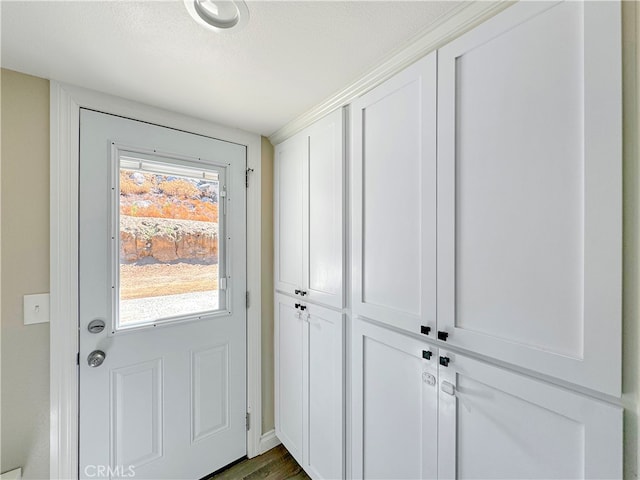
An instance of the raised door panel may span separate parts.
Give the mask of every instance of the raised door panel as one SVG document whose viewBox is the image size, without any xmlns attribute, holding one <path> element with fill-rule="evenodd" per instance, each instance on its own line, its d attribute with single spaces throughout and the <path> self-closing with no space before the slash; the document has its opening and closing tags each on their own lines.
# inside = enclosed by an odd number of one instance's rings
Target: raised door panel
<svg viewBox="0 0 640 480">
<path fill-rule="evenodd" d="M 427 56 L 357 100 L 352 104 L 353 126 L 352 200 L 353 210 L 352 248 L 353 252 L 353 310 L 356 314 L 418 333 L 421 326 L 435 327 L 435 290 L 436 160 L 436 52 Z"/>
<path fill-rule="evenodd" d="M 324 308 L 309 304 L 307 317 L 308 325 L 308 355 L 309 359 L 308 380 L 308 453 L 305 463 L 305 468 L 313 478 L 337 480 L 344 477 L 344 373 L 344 316 L 340 313 Z"/>
<path fill-rule="evenodd" d="M 225 343 L 191 352 L 191 404 L 191 442 L 194 443 L 202 440 L 213 434 L 229 427 L 229 344 Z"/>
<path fill-rule="evenodd" d="M 309 146 L 309 167 L 307 196 L 308 200 L 308 228 L 305 233 L 309 236 L 305 241 L 306 251 L 305 289 L 309 293 L 307 299 L 338 308 L 344 307 L 343 281 L 344 275 L 344 192 L 343 111 L 339 109 L 318 122 L 307 130 Z"/>
<path fill-rule="evenodd" d="M 124 466 L 135 469 L 163 457 L 163 440 L 164 436 L 163 419 L 165 415 L 162 396 L 163 364 L 162 359 L 157 359 L 131 366 L 118 368 L 111 371 L 111 400 L 110 425 L 112 461 L 111 467 L 120 469 Z"/>
<path fill-rule="evenodd" d="M 621 177 L 620 12 L 618 2 L 527 3 L 522 1 L 438 51 L 438 329 L 448 333 L 451 344 L 612 395 L 620 395 L 621 275 Z"/>
<path fill-rule="evenodd" d="M 448 367 L 441 366 L 439 371 L 440 387 L 438 466 L 438 476 L 442 479 L 474 479 L 481 478 L 504 479 L 613 479 L 622 478 L 622 408 L 580 394 L 457 354 L 440 349 L 440 355 L 448 360 Z"/>
<path fill-rule="evenodd" d="M 306 396 L 305 387 L 307 380 L 307 325 L 300 311 L 295 308 L 295 299 L 281 295 L 276 295 L 275 304 L 275 323 L 274 327 L 275 345 L 275 423 L 276 435 L 299 464 L 303 464 L 306 409 L 304 405 Z"/>
<path fill-rule="evenodd" d="M 275 152 L 274 176 L 275 180 L 274 198 L 275 232 L 275 256 L 274 260 L 275 280 L 275 289 L 292 294 L 298 289 L 302 289 L 304 282 L 304 219 L 305 215 L 304 186 L 307 169 L 307 137 L 303 135 L 297 135 L 277 146 Z"/>
<path fill-rule="evenodd" d="M 354 479 L 426 479 L 437 478 L 437 423 L 438 413 L 437 370 L 437 350 L 409 337 L 359 319 L 355 319 L 352 340 L 352 475 Z"/>
</svg>

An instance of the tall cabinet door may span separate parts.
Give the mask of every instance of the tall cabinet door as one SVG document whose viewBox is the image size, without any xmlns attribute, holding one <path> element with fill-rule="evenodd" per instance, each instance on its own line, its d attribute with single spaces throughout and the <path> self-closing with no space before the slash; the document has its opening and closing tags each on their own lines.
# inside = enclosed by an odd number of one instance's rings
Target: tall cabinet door
<svg viewBox="0 0 640 480">
<path fill-rule="evenodd" d="M 274 265 L 276 290 L 293 294 L 295 290 L 302 290 L 304 283 L 304 226 L 306 212 L 305 207 L 305 179 L 307 175 L 307 139 L 306 135 L 299 134 L 276 146 L 274 168 L 274 216 L 275 252 Z"/>
<path fill-rule="evenodd" d="M 440 479 L 492 478 L 497 479 L 622 479 L 622 408 L 580 394 L 457 354 L 440 349 L 440 354 L 447 366 L 439 366 L 440 389 L 438 471 Z"/>
<path fill-rule="evenodd" d="M 339 308 L 344 306 L 343 280 L 344 276 L 344 192 L 343 110 L 340 109 L 318 121 L 305 132 L 308 137 L 308 177 L 306 181 L 307 188 L 306 193 L 308 210 L 305 244 L 305 288 L 308 300 Z"/>
<path fill-rule="evenodd" d="M 437 350 L 409 337 L 356 318 L 353 325 L 352 355 L 352 479 L 437 479 L 437 423 L 438 417 Z"/>
<path fill-rule="evenodd" d="M 275 425 L 276 435 L 299 464 L 303 464 L 305 421 L 306 408 L 304 403 L 306 398 L 305 391 L 306 383 L 308 378 L 306 372 L 308 368 L 307 351 L 307 324 L 302 313 L 296 306 L 296 300 L 290 297 L 282 295 L 275 295 L 275 314 L 274 318 L 275 348 Z"/>
<path fill-rule="evenodd" d="M 338 312 L 310 304 L 307 307 L 308 337 L 308 412 L 308 447 L 304 450 L 308 453 L 304 464 L 311 477 L 317 479 L 344 479 L 344 374 L 344 315 Z"/>
<path fill-rule="evenodd" d="M 352 103 L 353 128 L 352 195 L 353 214 L 352 225 L 352 251 L 353 313 L 415 332 L 420 333 L 421 326 L 435 330 L 436 262 L 435 245 L 436 203 L 436 53 L 433 52 Z"/>
<path fill-rule="evenodd" d="M 619 2 L 571 2 L 553 3 L 521 2 L 438 50 L 438 329 L 448 334 L 448 342 L 457 346 L 615 396 L 621 393 L 621 47 Z"/>
</svg>

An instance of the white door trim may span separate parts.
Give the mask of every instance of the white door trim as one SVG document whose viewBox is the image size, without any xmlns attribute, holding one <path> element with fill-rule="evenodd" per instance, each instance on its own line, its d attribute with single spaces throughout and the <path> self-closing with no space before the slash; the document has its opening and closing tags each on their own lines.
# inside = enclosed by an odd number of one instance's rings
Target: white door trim
<svg viewBox="0 0 640 480">
<path fill-rule="evenodd" d="M 261 137 L 257 135 L 82 88 L 51 81 L 50 88 L 50 291 L 51 295 L 50 352 L 50 479 L 78 479 L 78 386 L 77 354 L 79 350 L 78 337 L 78 222 L 79 108 L 87 108 L 233 142 L 247 146 L 247 167 L 253 169 L 247 194 L 247 288 L 252 297 L 247 312 L 247 410 L 251 418 L 251 427 L 247 433 L 247 455 L 252 458 L 260 453 L 261 425 L 261 299 L 260 295 L 261 263 L 261 215 Z"/>
</svg>

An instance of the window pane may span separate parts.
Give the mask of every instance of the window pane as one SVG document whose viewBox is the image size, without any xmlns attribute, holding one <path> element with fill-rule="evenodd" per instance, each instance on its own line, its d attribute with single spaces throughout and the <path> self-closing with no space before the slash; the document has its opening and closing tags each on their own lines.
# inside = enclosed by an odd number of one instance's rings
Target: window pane
<svg viewBox="0 0 640 480">
<path fill-rule="evenodd" d="M 167 174 L 168 165 L 150 172 L 149 164 L 139 164 L 140 168 L 130 168 L 132 161 L 123 159 L 119 173 L 120 192 L 119 199 L 120 226 L 119 271 L 119 327 L 137 326 L 151 323 L 171 317 L 182 317 L 219 309 L 218 279 L 219 237 L 218 205 L 219 181 L 217 171 L 202 172 L 198 179 L 190 171 L 188 175 Z M 176 172 L 181 168 L 174 165 Z"/>
</svg>

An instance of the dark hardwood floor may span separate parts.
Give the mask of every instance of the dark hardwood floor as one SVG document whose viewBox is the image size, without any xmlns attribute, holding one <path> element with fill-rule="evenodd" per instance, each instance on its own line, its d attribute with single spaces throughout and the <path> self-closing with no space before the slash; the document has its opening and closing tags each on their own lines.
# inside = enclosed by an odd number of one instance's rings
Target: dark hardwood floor
<svg viewBox="0 0 640 480">
<path fill-rule="evenodd" d="M 304 480 L 311 480 L 285 448 L 280 445 L 259 456 L 252 459 L 246 459 L 232 466 L 225 470 L 207 478 L 207 480 L 283 480 L 287 479 Z"/>
</svg>

